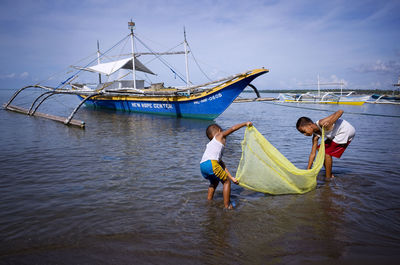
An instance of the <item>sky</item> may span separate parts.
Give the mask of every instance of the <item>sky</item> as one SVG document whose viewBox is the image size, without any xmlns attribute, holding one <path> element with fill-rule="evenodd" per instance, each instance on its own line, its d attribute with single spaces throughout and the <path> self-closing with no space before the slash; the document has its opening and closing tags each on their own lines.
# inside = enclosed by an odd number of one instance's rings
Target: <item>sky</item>
<svg viewBox="0 0 400 265">
<path fill-rule="evenodd" d="M 38 83 L 44 84 L 57 83 L 76 72 L 70 65 L 84 66 L 88 61 L 79 61 L 91 55 L 95 56 L 97 39 L 103 52 L 128 35 L 127 22 L 132 19 L 136 24 L 135 35 L 154 51 L 166 51 L 183 42 L 183 28 L 185 27 L 191 51 L 189 58 L 190 79 L 195 85 L 227 76 L 262 67 L 269 69 L 269 73 L 258 78 L 253 82 L 259 90 L 278 89 L 315 89 L 318 77 L 321 83 L 343 82 L 346 89 L 393 89 L 393 84 L 397 83 L 400 73 L 400 1 L 340 0 L 323 1 L 315 0 L 245 0 L 188 0 L 184 1 L 136 0 L 111 1 L 107 0 L 25 0 L 0 0 L 0 89 L 17 89 L 23 86 Z M 167 85 L 184 85 L 167 66 L 143 55 L 140 59 L 158 76 L 140 76 L 151 82 L 163 82 Z M 184 76 L 184 55 L 162 56 L 167 61 L 171 61 Z M 129 52 L 130 44 L 124 42 L 115 54 Z M 145 47 L 135 40 L 136 51 L 146 52 Z M 78 80 L 89 81 L 94 78 L 82 74 Z M 184 50 L 182 46 L 174 50 Z M 66 75 L 60 74 L 69 71 Z"/>
</svg>

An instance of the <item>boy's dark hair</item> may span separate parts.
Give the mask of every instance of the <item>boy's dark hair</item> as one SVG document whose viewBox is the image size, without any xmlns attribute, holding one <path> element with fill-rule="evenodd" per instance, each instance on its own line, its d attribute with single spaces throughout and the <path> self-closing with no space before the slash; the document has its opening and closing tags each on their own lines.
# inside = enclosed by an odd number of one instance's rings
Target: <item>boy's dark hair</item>
<svg viewBox="0 0 400 265">
<path fill-rule="evenodd" d="M 307 117 L 302 117 L 300 118 L 299 118 L 296 124 L 296 127 L 299 131 L 299 128 L 309 124 L 314 122 L 309 118 Z"/>
<path fill-rule="evenodd" d="M 212 124 L 208 126 L 206 130 L 206 134 L 209 139 L 212 140 L 213 137 L 218 130 L 222 130 L 222 128 L 217 124 Z"/>
</svg>

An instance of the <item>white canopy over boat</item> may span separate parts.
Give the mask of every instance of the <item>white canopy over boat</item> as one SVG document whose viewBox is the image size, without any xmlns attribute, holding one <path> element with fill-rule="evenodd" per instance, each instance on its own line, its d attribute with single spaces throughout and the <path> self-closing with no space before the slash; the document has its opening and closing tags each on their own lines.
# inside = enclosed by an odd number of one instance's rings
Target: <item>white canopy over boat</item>
<svg viewBox="0 0 400 265">
<path fill-rule="evenodd" d="M 104 74 L 109 76 L 110 75 L 121 69 L 125 69 L 132 70 L 133 66 L 132 65 L 132 58 L 127 58 L 125 59 L 119 60 L 111 62 L 98 64 L 84 69 L 83 70 Z M 152 71 L 142 64 L 139 60 L 135 58 L 135 70 L 155 75 Z"/>
</svg>

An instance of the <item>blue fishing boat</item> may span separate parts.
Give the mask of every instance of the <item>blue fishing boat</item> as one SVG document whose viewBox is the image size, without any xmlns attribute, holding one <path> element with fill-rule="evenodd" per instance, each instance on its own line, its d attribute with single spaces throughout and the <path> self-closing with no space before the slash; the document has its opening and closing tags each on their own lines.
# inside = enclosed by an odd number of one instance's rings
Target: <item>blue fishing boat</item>
<svg viewBox="0 0 400 265">
<path fill-rule="evenodd" d="M 148 48 L 150 52 L 142 53 L 135 53 L 135 39 L 147 47 L 134 33 L 135 22 L 129 21 L 128 26 L 130 34 L 120 41 L 105 53 L 101 53 L 98 44 L 97 57 L 84 67 L 74 66 L 72 67 L 79 70 L 56 87 L 52 87 L 38 84 L 21 88 L 14 95 L 4 106 L 6 109 L 32 115 L 44 117 L 60 121 L 68 125 L 84 126 L 84 122 L 73 120 L 73 117 L 80 107 L 84 105 L 96 108 L 104 108 L 122 111 L 164 115 L 187 118 L 214 119 L 224 112 L 246 87 L 250 86 L 256 90 L 254 86 L 250 84 L 257 77 L 270 71 L 264 68 L 251 70 L 199 85 L 193 85 L 189 78 L 188 61 L 189 46 L 186 39 L 186 34 L 184 30 L 184 51 L 157 53 Z M 151 75 L 155 74 L 137 58 L 143 55 L 154 55 L 157 60 L 162 56 L 171 54 L 185 54 L 186 78 L 182 77 L 163 60 L 161 61 L 168 66 L 174 74 L 184 81 L 185 85 L 180 87 L 165 87 L 163 83 L 153 83 L 145 84 L 145 80 L 137 80 L 136 71 Z M 51 117 L 36 111 L 42 103 L 50 97 L 57 94 L 78 95 L 80 102 L 67 119 L 60 117 Z M 32 102 L 30 109 L 24 109 L 10 104 L 18 94 L 28 88 L 39 88 L 46 90 Z M 130 37 L 131 43 L 131 53 L 120 55 L 126 57 L 118 60 L 103 62 L 105 54 L 124 40 L 128 41 Z M 80 73 L 90 72 L 98 75 L 98 84 L 75 82 Z M 129 72 L 112 81 L 102 82 L 102 75 L 108 77 L 120 70 L 129 70 Z M 129 74 L 133 74 L 131 80 L 122 79 Z"/>
<path fill-rule="evenodd" d="M 145 86 L 144 80 L 136 80 L 136 71 L 152 74 L 155 74 L 140 62 L 136 57 L 141 54 L 135 53 L 134 46 L 135 35 L 133 31 L 134 27 L 134 23 L 132 21 L 127 24 L 131 32 L 130 34 L 132 51 L 131 57 L 116 61 L 99 64 L 93 66 L 79 69 L 109 76 L 119 70 L 124 69 L 132 70 L 132 80 L 115 80 L 112 82 L 100 83 L 92 91 L 104 91 L 101 95 L 90 98 L 84 95 L 79 95 L 87 106 L 112 109 L 122 111 L 156 114 L 189 118 L 210 119 L 214 119 L 227 109 L 229 106 L 250 83 L 254 79 L 263 74 L 269 71 L 266 69 L 257 69 L 218 80 L 197 86 L 193 86 L 189 80 L 189 76 L 187 56 L 189 51 L 185 33 L 184 38 L 184 49 L 186 68 L 186 87 L 164 87 L 163 83 L 152 84 L 148 86 Z M 89 86 L 85 84 L 72 84 L 72 88 L 76 90 L 90 90 Z M 178 51 L 173 53 L 163 53 L 163 55 L 170 54 L 180 54 Z M 151 52 L 155 55 L 159 54 Z"/>
<path fill-rule="evenodd" d="M 150 88 L 145 88 L 141 90 L 135 91 L 129 88 L 114 90 L 97 96 L 91 99 L 84 95 L 80 95 L 80 99 L 85 100 L 86 105 L 103 108 L 113 109 L 121 111 L 137 112 L 144 113 L 165 115 L 189 118 L 210 119 L 214 119 L 224 112 L 240 93 L 257 77 L 268 72 L 266 69 L 256 69 L 244 73 L 233 76 L 223 83 L 207 89 L 199 88 L 189 88 L 184 90 L 171 88 L 161 88 L 157 90 Z M 112 84 L 119 84 L 117 80 Z"/>
</svg>

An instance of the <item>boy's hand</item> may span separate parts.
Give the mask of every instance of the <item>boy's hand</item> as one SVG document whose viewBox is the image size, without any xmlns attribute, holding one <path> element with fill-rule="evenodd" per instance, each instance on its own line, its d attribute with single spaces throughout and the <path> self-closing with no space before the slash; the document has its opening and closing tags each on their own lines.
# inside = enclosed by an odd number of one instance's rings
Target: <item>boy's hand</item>
<svg viewBox="0 0 400 265">
<path fill-rule="evenodd" d="M 321 126 L 326 128 L 330 126 L 331 125 L 329 121 L 325 121 L 320 124 Z"/>
<path fill-rule="evenodd" d="M 343 112 L 343 110 L 339 110 L 337 111 L 331 115 L 327 117 L 322 119 L 319 121 L 319 125 L 326 128 L 328 130 L 332 129 L 333 124 L 342 116 Z"/>
<path fill-rule="evenodd" d="M 253 125 L 252 122 L 248 121 L 246 124 L 246 126 L 250 127 L 251 126 Z"/>
<path fill-rule="evenodd" d="M 237 186 L 239 183 L 239 181 L 235 178 L 233 177 L 231 178 L 232 182 L 234 182 Z"/>
</svg>

